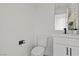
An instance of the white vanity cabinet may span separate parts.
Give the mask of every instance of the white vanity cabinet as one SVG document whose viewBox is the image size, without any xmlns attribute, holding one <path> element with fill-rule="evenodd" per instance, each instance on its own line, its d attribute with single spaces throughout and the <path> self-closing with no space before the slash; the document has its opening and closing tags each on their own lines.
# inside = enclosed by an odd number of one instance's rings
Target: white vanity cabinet
<svg viewBox="0 0 79 59">
<path fill-rule="evenodd" d="M 53 36 L 53 55 L 56 56 L 67 56 L 68 54 L 68 41 L 66 36 L 65 35 L 63 36 L 55 35 L 57 36 Z"/>
<path fill-rule="evenodd" d="M 56 56 L 79 56 L 79 40 L 78 36 L 74 37 L 76 36 L 65 35 L 61 35 L 63 36 L 54 36 L 53 39 L 53 55 Z"/>
<path fill-rule="evenodd" d="M 71 48 L 70 52 L 70 56 L 79 56 L 79 47 L 69 47 Z"/>
<path fill-rule="evenodd" d="M 67 46 L 62 45 L 60 44 L 54 43 L 54 47 L 53 54 L 55 56 L 66 56 L 68 54 L 67 51 L 68 50 Z"/>
<path fill-rule="evenodd" d="M 79 56 L 79 40 L 78 36 L 76 37 L 72 37 L 74 36 L 70 37 L 69 38 L 69 42 L 68 40 L 69 43 L 71 56 Z"/>
</svg>

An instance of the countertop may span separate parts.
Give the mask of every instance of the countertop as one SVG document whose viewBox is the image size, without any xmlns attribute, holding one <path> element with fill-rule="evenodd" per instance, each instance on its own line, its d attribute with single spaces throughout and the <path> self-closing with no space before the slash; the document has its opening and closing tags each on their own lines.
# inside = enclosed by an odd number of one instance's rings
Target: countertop
<svg viewBox="0 0 79 59">
<path fill-rule="evenodd" d="M 70 38 L 74 38 L 79 39 L 79 34 L 65 34 L 61 33 L 63 34 L 53 34 L 53 37 L 59 37 Z"/>
</svg>

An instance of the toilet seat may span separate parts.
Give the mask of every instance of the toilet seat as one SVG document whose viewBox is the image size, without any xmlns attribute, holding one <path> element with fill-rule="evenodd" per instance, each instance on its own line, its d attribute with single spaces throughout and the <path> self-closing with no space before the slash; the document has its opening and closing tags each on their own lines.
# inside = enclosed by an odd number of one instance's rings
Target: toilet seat
<svg viewBox="0 0 79 59">
<path fill-rule="evenodd" d="M 38 47 L 33 48 L 32 52 L 30 53 L 34 56 L 43 56 L 44 54 L 45 48 L 43 47 L 38 46 Z"/>
</svg>

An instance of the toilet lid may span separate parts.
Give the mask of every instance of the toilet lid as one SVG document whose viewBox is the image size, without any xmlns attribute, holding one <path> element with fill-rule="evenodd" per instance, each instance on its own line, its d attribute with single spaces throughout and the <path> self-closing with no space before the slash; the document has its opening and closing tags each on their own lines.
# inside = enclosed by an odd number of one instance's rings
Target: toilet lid
<svg viewBox="0 0 79 59">
<path fill-rule="evenodd" d="M 43 55 L 44 53 L 45 48 L 43 47 L 36 47 L 32 50 L 32 54 L 39 56 L 39 55 Z"/>
</svg>

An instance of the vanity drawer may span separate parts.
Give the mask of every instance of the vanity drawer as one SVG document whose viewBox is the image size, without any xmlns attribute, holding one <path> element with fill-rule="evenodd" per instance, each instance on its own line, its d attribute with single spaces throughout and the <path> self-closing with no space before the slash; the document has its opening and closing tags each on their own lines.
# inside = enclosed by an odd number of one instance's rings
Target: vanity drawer
<svg viewBox="0 0 79 59">
<path fill-rule="evenodd" d="M 54 38 L 53 42 L 56 43 L 67 44 L 68 41 L 67 38 L 63 38 L 58 37 Z"/>
<path fill-rule="evenodd" d="M 68 43 L 69 41 L 69 45 L 79 47 L 79 39 L 69 39 Z"/>
</svg>

